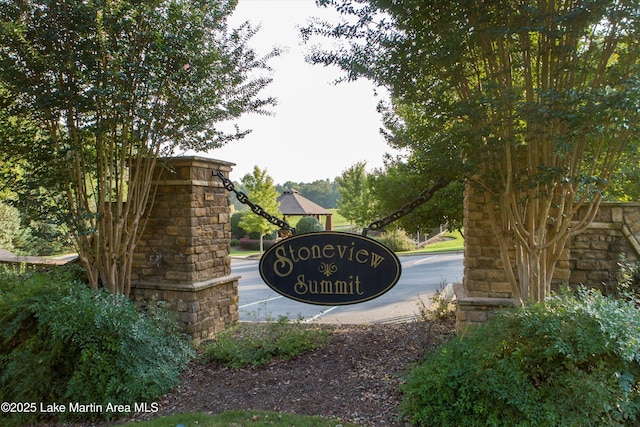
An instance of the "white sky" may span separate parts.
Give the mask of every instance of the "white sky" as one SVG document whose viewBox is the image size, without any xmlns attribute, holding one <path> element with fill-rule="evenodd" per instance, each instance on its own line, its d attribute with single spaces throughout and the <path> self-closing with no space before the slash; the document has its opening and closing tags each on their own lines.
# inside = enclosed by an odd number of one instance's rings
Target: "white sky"
<svg viewBox="0 0 640 427">
<path fill-rule="evenodd" d="M 382 126 L 381 117 L 375 110 L 381 96 L 375 96 L 373 83 L 363 80 L 335 85 L 331 82 L 341 75 L 341 70 L 305 63 L 304 56 L 309 47 L 302 45 L 297 26 L 306 26 L 308 18 L 316 16 L 337 22 L 339 18 L 335 10 L 316 7 L 314 0 L 239 0 L 239 4 L 229 24 L 236 28 L 240 22 L 249 21 L 255 26 L 260 25 L 260 31 L 252 38 L 251 45 L 260 54 L 268 53 L 275 45 L 289 50 L 268 62 L 273 69 L 273 82 L 264 90 L 264 94 L 273 95 L 278 99 L 278 105 L 272 108 L 275 116 L 248 115 L 239 121 L 240 127 L 252 129 L 252 133 L 243 139 L 229 143 L 224 147 L 200 155 L 236 163 L 231 176 L 232 180 L 239 180 L 257 165 L 262 170 L 266 169 L 277 185 L 287 181 L 310 182 L 320 179 L 333 179 L 358 161 L 366 161 L 368 170 L 382 166 L 384 153 L 391 151 L 378 131 Z"/>
</svg>

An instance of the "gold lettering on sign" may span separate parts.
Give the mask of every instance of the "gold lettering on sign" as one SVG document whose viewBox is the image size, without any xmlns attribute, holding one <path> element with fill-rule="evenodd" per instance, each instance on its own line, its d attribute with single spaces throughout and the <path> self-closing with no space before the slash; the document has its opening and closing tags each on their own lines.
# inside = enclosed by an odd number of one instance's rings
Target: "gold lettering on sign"
<svg viewBox="0 0 640 427">
<path fill-rule="evenodd" d="M 275 274 L 281 277 L 286 277 L 292 272 L 293 268 L 293 263 L 290 259 L 286 257 L 284 246 L 279 246 L 275 252 L 277 258 L 275 262 L 273 267 Z"/>
<path fill-rule="evenodd" d="M 318 245 L 302 246 L 295 248 L 291 245 L 286 245 L 278 246 L 275 250 L 275 255 L 276 259 L 273 263 L 273 270 L 276 275 L 280 277 L 287 277 L 294 271 L 295 264 L 313 259 L 334 260 L 340 260 L 354 262 L 365 265 L 368 264 L 371 268 L 376 269 L 385 259 L 385 257 L 366 249 L 356 248 L 354 241 L 349 245 L 339 245 L 327 244 L 323 246 Z"/>
<path fill-rule="evenodd" d="M 328 280 L 306 280 L 304 274 L 298 275 L 297 280 L 294 286 L 294 292 L 299 295 L 311 294 L 340 295 L 363 295 L 364 293 L 360 288 L 361 284 L 359 276 L 349 276 L 349 281 L 339 280 L 334 281 Z"/>
</svg>

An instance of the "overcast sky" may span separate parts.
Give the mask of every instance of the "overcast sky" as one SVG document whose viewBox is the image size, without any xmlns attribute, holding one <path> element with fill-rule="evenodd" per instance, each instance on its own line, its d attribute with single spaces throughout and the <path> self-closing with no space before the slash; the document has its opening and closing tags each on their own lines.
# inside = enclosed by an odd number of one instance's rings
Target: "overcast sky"
<svg viewBox="0 0 640 427">
<path fill-rule="evenodd" d="M 352 83 L 332 84 L 340 74 L 339 69 L 307 64 L 303 58 L 308 47 L 302 45 L 297 27 L 305 25 L 310 17 L 319 17 L 337 22 L 338 16 L 334 10 L 316 7 L 314 0 L 239 0 L 239 4 L 230 23 L 235 27 L 240 22 L 248 21 L 262 27 L 251 43 L 258 53 L 266 54 L 275 46 L 284 48 L 288 51 L 270 61 L 274 81 L 264 92 L 278 98 L 278 105 L 273 108 L 274 116 L 248 115 L 240 121 L 241 128 L 248 128 L 254 131 L 242 140 L 232 142 L 224 147 L 200 155 L 236 163 L 230 178 L 237 180 L 254 169 L 255 165 L 268 172 L 277 185 L 287 181 L 310 182 L 320 179 L 332 179 L 357 162 L 366 161 L 368 170 L 382 166 L 384 153 L 390 150 L 380 133 L 381 119 L 375 108 L 381 96 L 374 96 L 374 85 L 364 80 Z"/>
</svg>

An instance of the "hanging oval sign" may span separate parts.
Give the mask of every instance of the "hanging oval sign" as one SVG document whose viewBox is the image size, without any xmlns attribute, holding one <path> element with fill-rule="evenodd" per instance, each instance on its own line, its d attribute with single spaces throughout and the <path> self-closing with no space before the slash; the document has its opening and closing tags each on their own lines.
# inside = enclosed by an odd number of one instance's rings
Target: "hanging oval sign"
<svg viewBox="0 0 640 427">
<path fill-rule="evenodd" d="M 399 280 L 401 273 L 401 264 L 396 254 L 384 245 L 370 238 L 353 234 L 327 231 L 303 234 L 283 239 L 267 250 L 260 259 L 259 269 L 261 277 L 270 288 L 282 295 L 301 302 L 320 305 L 345 305 L 359 303 L 373 299 L 390 290 Z"/>
</svg>

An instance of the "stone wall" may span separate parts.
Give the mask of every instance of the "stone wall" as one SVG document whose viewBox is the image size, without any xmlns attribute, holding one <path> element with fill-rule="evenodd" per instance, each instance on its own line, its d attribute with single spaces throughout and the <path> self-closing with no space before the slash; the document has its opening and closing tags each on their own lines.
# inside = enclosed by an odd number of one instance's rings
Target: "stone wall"
<svg viewBox="0 0 640 427">
<path fill-rule="evenodd" d="M 230 218 L 231 210 L 228 194 L 215 172 L 220 171 L 228 176 L 232 168 L 232 163 L 198 157 L 180 157 L 161 160 L 157 170 L 158 185 L 149 220 L 135 251 L 132 272 L 132 297 L 139 302 L 154 300 L 168 301 L 179 312 L 180 318 L 196 343 L 210 338 L 230 324 L 238 321 L 238 276 L 231 276 L 230 239 Z"/>
<path fill-rule="evenodd" d="M 618 262 L 622 256 L 631 261 L 640 260 L 640 203 L 602 203 L 597 216 L 588 229 L 572 239 L 563 253 L 555 268 L 552 288 L 557 288 L 560 284 L 583 285 L 604 290 L 615 285 L 619 269 Z M 500 250 L 490 223 L 486 207 L 489 203 L 488 196 L 468 188 L 465 194 L 464 209 L 465 254 L 464 261 L 464 278 L 462 283 L 455 286 L 458 303 L 457 316 L 458 330 L 486 322 L 497 307 L 514 305 L 500 254 Z"/>
<path fill-rule="evenodd" d="M 599 289 L 606 293 L 610 289 L 616 286 L 619 273 L 619 264 L 622 258 L 632 262 L 640 259 L 640 203 L 602 203 L 594 220 L 586 231 L 574 237 L 570 243 L 570 256 L 569 260 L 570 270 L 569 284 L 574 285 L 583 284 L 587 286 Z"/>
</svg>

